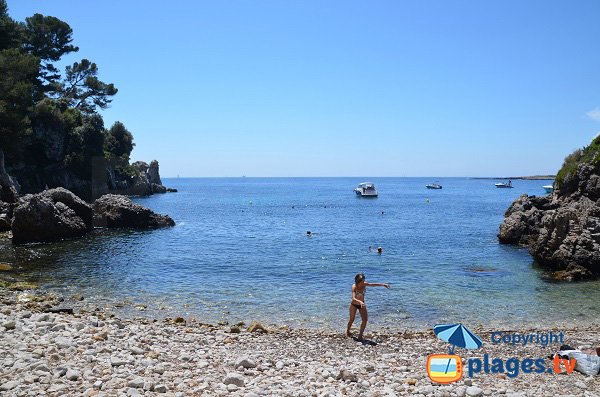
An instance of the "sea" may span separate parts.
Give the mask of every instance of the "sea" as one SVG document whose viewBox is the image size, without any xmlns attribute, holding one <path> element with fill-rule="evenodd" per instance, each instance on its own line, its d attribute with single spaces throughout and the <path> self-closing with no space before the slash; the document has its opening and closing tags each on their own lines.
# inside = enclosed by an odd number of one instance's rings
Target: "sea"
<svg viewBox="0 0 600 397">
<path fill-rule="evenodd" d="M 163 318 L 179 316 L 212 323 L 260 322 L 306 328 L 345 329 L 355 274 L 364 272 L 367 282 L 391 284 L 391 288 L 369 287 L 366 294 L 370 329 L 426 329 L 440 323 L 460 323 L 488 328 L 531 327 L 565 327 L 593 322 L 600 318 L 600 281 L 561 283 L 552 281 L 549 272 L 536 264 L 525 248 L 499 244 L 497 234 L 505 211 L 520 194 L 544 195 L 545 180 L 513 180 L 513 189 L 499 189 L 494 186 L 499 180 L 463 178 L 181 178 L 163 179 L 164 185 L 178 189 L 177 193 L 159 194 L 133 200 L 175 220 L 176 227 L 142 231 L 97 229 L 84 238 L 50 244 L 34 244 L 14 247 L 6 240 L 0 242 L 0 261 L 13 264 L 13 270 L 0 276 L 38 283 L 42 290 L 59 293 L 66 297 L 83 296 L 81 304 L 108 310 L 122 316 Z M 380 195 L 376 198 L 359 198 L 353 191 L 358 182 L 373 181 Z M 428 190 L 424 185 L 434 182 L 443 185 L 443 190 Z"/>
</svg>

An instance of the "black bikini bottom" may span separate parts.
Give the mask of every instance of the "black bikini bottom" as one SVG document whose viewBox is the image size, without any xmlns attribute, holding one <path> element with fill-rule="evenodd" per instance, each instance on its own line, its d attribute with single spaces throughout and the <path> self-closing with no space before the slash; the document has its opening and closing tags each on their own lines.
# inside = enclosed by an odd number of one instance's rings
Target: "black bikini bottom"
<svg viewBox="0 0 600 397">
<path fill-rule="evenodd" d="M 356 304 L 352 304 L 353 306 L 360 310 L 361 308 L 361 306 Z"/>
</svg>

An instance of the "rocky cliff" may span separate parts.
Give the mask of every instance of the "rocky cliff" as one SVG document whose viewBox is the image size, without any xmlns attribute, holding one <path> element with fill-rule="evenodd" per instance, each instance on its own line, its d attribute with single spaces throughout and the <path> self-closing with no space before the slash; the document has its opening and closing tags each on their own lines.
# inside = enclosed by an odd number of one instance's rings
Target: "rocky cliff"
<svg viewBox="0 0 600 397">
<path fill-rule="evenodd" d="M 158 161 L 154 160 L 149 165 L 141 160 L 129 165 L 130 175 L 123 175 L 115 172 L 115 166 L 101 157 L 92 159 L 92 167 L 89 179 L 84 179 L 64 166 L 60 161 L 52 162 L 40 161 L 18 162 L 4 166 L 4 154 L 0 148 L 0 201 L 7 202 L 15 202 L 19 194 L 33 194 L 41 192 L 48 188 L 62 187 L 71 191 L 86 201 L 91 201 L 105 194 L 111 193 L 118 194 L 142 196 L 176 190 L 167 188 L 163 186 L 160 178 Z"/>
<path fill-rule="evenodd" d="M 567 157 L 555 183 L 555 191 L 550 195 L 542 197 L 523 195 L 513 202 L 505 214 L 505 218 L 500 227 L 498 238 L 501 243 L 516 244 L 528 247 L 529 251 L 538 263 L 552 270 L 556 279 L 578 280 L 600 277 L 600 138 L 596 138 L 591 145 Z"/>
</svg>

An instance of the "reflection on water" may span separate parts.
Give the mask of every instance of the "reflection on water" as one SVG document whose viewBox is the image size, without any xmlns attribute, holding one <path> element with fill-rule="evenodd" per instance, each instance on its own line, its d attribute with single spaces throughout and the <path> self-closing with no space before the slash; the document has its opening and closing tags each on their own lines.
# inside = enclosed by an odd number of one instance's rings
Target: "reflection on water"
<svg viewBox="0 0 600 397">
<path fill-rule="evenodd" d="M 370 288 L 367 294 L 370 321 L 376 326 L 428 327 L 435 323 L 460 321 L 476 325 L 556 325 L 599 318 L 600 283 L 548 283 L 543 269 L 534 266 L 526 250 L 497 244 L 496 234 L 506 208 L 520 193 L 543 194 L 543 181 L 515 181 L 515 189 L 494 189 L 495 181 L 454 178 L 437 178 L 443 189 L 434 191 L 424 189 L 430 179 L 410 178 L 383 178 L 374 180 L 381 196 L 373 200 L 356 198 L 352 190 L 360 180 L 349 178 L 254 179 L 166 179 L 165 184 L 179 189 L 179 193 L 136 199 L 142 204 L 173 217 L 177 223 L 175 228 L 142 232 L 98 230 L 79 240 L 14 247 L 0 240 L 0 261 L 12 264 L 14 269 L 0 272 L 0 277 L 36 281 L 47 289 L 69 295 L 81 293 L 89 304 L 110 307 L 127 315 L 194 316 L 205 321 L 231 320 L 260 321 L 306 326 L 344 327 L 354 274 L 364 271 L 368 281 L 391 282 L 393 289 Z M 385 248 L 382 256 L 368 250 L 368 246 Z M 142 313 L 135 307 L 148 305 Z"/>
</svg>

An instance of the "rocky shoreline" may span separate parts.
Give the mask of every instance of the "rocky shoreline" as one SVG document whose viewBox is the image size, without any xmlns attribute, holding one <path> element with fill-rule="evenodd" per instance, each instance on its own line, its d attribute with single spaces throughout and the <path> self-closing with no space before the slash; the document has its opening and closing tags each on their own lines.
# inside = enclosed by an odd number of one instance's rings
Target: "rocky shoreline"
<svg viewBox="0 0 600 397">
<path fill-rule="evenodd" d="M 161 320 L 122 319 L 101 311 L 70 310 L 58 295 L 0 290 L 0 394 L 7 396 L 48 396 L 71 395 L 94 396 L 138 395 L 155 396 L 392 396 L 401 395 L 442 396 L 552 396 L 556 395 L 597 396 L 600 389 L 600 379 L 575 372 L 571 374 L 522 374 L 513 378 L 500 374 L 478 374 L 470 379 L 466 374 L 458 382 L 448 385 L 435 384 L 426 376 L 425 365 L 427 355 L 447 352 L 447 344 L 434 337 L 431 331 L 366 332 L 372 343 L 361 343 L 338 333 L 320 330 L 294 329 L 284 326 L 266 328 L 257 324 L 217 325 L 181 318 Z M 483 356 L 526 359 L 546 357 L 557 350 L 557 346 L 490 344 L 490 330 L 473 329 L 485 342 L 483 348 L 475 352 L 457 351 L 463 358 Z M 574 327 L 564 331 L 564 342 L 579 349 L 600 345 L 598 332 L 587 327 Z M 536 332 L 531 330 L 518 330 L 522 333 Z"/>
<path fill-rule="evenodd" d="M 555 278 L 561 280 L 582 280 L 600 277 L 600 168 L 596 165 L 581 164 L 575 173 L 568 178 L 550 195 L 541 197 L 522 195 L 511 204 L 499 229 L 498 239 L 500 243 L 515 244 L 528 247 L 530 253 L 538 263 L 553 270 Z"/>
</svg>

